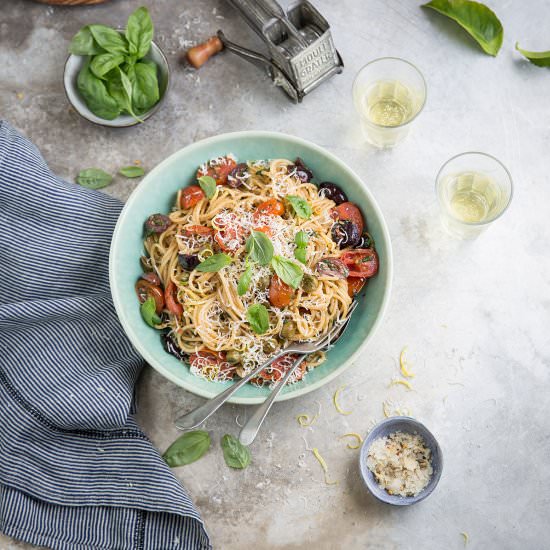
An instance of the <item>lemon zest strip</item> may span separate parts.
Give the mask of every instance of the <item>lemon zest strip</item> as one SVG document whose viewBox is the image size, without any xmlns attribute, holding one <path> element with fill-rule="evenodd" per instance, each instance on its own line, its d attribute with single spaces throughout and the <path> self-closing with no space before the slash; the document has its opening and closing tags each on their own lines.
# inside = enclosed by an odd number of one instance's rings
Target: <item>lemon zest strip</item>
<svg viewBox="0 0 550 550">
<path fill-rule="evenodd" d="M 468 533 L 464 532 L 459 533 L 461 534 L 464 539 L 464 545 L 466 546 L 469 542 L 469 537 Z"/>
<path fill-rule="evenodd" d="M 323 470 L 325 479 L 325 484 L 330 485 L 338 484 L 338 481 L 329 481 L 328 476 L 328 467 L 325 460 L 324 459 L 320 454 L 317 448 L 313 448 L 312 451 L 316 459 L 317 459 L 321 466 Z"/>
<path fill-rule="evenodd" d="M 304 413 L 297 416 L 296 418 L 301 427 L 308 427 L 312 425 L 318 417 L 320 415 L 316 414 L 312 417 L 311 417 L 307 414 Z"/>
<path fill-rule="evenodd" d="M 405 380 L 397 379 L 391 381 L 390 386 L 398 385 L 399 384 L 405 386 L 408 390 L 412 390 L 413 389 L 412 386 L 409 381 Z"/>
<path fill-rule="evenodd" d="M 383 405 L 383 413 L 386 418 L 388 418 L 391 416 L 391 412 L 388 409 L 388 404 L 385 400 L 382 405 Z"/>
<path fill-rule="evenodd" d="M 356 449 L 360 448 L 360 447 L 363 442 L 363 440 L 360 434 L 353 432 L 349 433 L 346 433 L 339 437 L 339 439 L 342 439 L 346 437 L 351 437 L 356 438 L 357 442 L 358 443 L 354 445 L 348 441 L 347 448 L 352 449 Z"/>
<path fill-rule="evenodd" d="M 406 377 L 411 378 L 415 376 L 415 374 L 407 370 L 407 361 L 405 357 L 405 353 L 408 347 L 404 347 L 401 352 L 399 360 L 400 368 L 402 375 Z"/>
<path fill-rule="evenodd" d="M 353 413 L 350 411 L 343 411 L 338 402 L 338 398 L 339 394 L 346 386 L 340 386 L 335 392 L 333 396 L 333 402 L 337 412 L 343 415 L 349 415 Z"/>
</svg>

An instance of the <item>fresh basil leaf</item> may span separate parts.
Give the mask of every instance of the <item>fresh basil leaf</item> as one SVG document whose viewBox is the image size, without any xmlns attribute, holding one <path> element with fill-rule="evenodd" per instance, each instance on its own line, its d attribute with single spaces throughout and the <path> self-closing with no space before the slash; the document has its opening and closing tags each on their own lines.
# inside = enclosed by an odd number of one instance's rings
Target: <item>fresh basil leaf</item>
<svg viewBox="0 0 550 550">
<path fill-rule="evenodd" d="M 104 53 L 104 50 L 95 41 L 88 26 L 84 26 L 73 37 L 69 46 L 69 53 L 76 55 L 94 55 Z"/>
<path fill-rule="evenodd" d="M 246 446 L 242 445 L 234 436 L 227 434 L 222 437 L 221 444 L 225 461 L 229 467 L 237 469 L 244 469 L 250 464 L 251 458 L 250 449 Z"/>
<path fill-rule="evenodd" d="M 232 258 L 226 254 L 222 253 L 218 253 L 211 256 L 207 258 L 196 267 L 196 271 L 207 272 L 218 272 L 223 268 L 227 266 L 232 262 Z"/>
<path fill-rule="evenodd" d="M 297 260 L 304 264 L 308 263 L 307 262 L 307 249 L 302 247 L 297 247 L 294 251 L 294 255 Z"/>
<path fill-rule="evenodd" d="M 77 78 L 77 88 L 84 100 L 88 108 L 97 116 L 110 121 L 120 115 L 121 110 L 116 99 L 110 95 L 103 81 L 95 76 L 89 69 L 89 61 L 87 61 L 80 71 Z"/>
<path fill-rule="evenodd" d="M 517 51 L 518 51 L 533 64 L 540 67 L 550 67 L 550 51 L 536 52 L 525 50 L 519 47 L 519 43 L 517 41 L 515 47 Z"/>
<path fill-rule="evenodd" d="M 99 78 L 103 78 L 104 75 L 124 62 L 124 56 L 121 54 L 116 54 L 107 52 L 107 53 L 100 54 L 93 57 L 90 64 L 90 68 L 93 73 Z"/>
<path fill-rule="evenodd" d="M 210 199 L 214 196 L 216 189 L 217 185 L 216 184 L 216 180 L 210 176 L 202 176 L 198 178 L 198 182 L 201 188 L 204 192 L 207 198 Z"/>
<path fill-rule="evenodd" d="M 239 279 L 237 287 L 237 292 L 239 296 L 243 296 L 247 292 L 251 282 L 253 270 L 252 265 L 248 265 L 243 273 Z"/>
<path fill-rule="evenodd" d="M 135 110 L 140 113 L 144 113 L 151 109 L 159 100 L 160 96 L 157 74 L 157 65 L 152 63 L 137 62 L 128 72 L 128 76 L 132 83 L 132 102 Z"/>
<path fill-rule="evenodd" d="M 176 467 L 189 464 L 199 460 L 209 450 L 211 443 L 210 436 L 208 432 L 201 430 L 196 430 L 184 434 L 174 441 L 165 452 L 163 456 L 164 461 L 171 467 Z"/>
<path fill-rule="evenodd" d="M 295 236 L 294 242 L 298 248 L 306 248 L 309 240 L 308 234 L 304 231 L 300 230 Z"/>
<path fill-rule="evenodd" d="M 293 195 L 289 195 L 285 197 L 287 201 L 291 206 L 298 217 L 306 219 L 310 218 L 312 214 L 312 209 L 308 202 L 304 199 L 298 196 Z"/>
<path fill-rule="evenodd" d="M 263 266 L 268 265 L 272 260 L 274 252 L 273 244 L 267 236 L 266 234 L 260 231 L 252 230 L 250 236 L 246 242 L 246 250 L 249 254 L 251 259 Z"/>
<path fill-rule="evenodd" d="M 153 37 L 154 31 L 153 24 L 148 11 L 146 7 L 140 7 L 131 14 L 128 20 L 125 35 L 129 45 L 129 54 L 136 55 L 138 59 L 144 57 L 149 51 Z"/>
<path fill-rule="evenodd" d="M 247 319 L 253 331 L 258 334 L 263 334 L 269 330 L 269 317 L 268 312 L 266 308 L 263 304 L 252 304 L 247 310 Z"/>
<path fill-rule="evenodd" d="M 145 322 L 150 326 L 154 328 L 161 323 L 161 319 L 156 313 L 156 303 L 153 297 L 149 297 L 141 304 L 140 308 L 140 312 Z"/>
<path fill-rule="evenodd" d="M 293 262 L 281 256 L 275 255 L 272 260 L 272 266 L 279 278 L 284 282 L 296 290 L 300 285 L 303 276 L 303 272 L 300 266 Z"/>
<path fill-rule="evenodd" d="M 108 26 L 95 24 L 88 27 L 97 44 L 106 51 L 112 53 L 117 53 L 125 55 L 128 53 L 127 43 L 123 35 Z"/>
<path fill-rule="evenodd" d="M 432 0 L 422 6 L 436 11 L 452 19 L 465 29 L 477 42 L 486 53 L 493 56 L 497 56 L 503 41 L 503 28 L 500 21 L 493 11 L 483 4 L 469 0 Z"/>
<path fill-rule="evenodd" d="M 132 95 L 132 85 L 128 77 L 120 67 L 118 67 L 106 75 L 107 85 L 110 96 L 115 99 L 121 111 L 126 112 L 141 122 L 143 122 L 135 113 L 132 107 L 131 97 Z"/>
<path fill-rule="evenodd" d="M 127 178 L 135 178 L 143 176 L 145 172 L 143 168 L 139 166 L 128 166 L 120 169 L 119 172 L 121 175 Z"/>
<path fill-rule="evenodd" d="M 96 168 L 91 168 L 80 171 L 76 179 L 77 183 L 84 187 L 95 189 L 99 189 L 105 187 L 110 184 L 112 180 L 112 176 L 106 172 L 100 169 Z"/>
</svg>

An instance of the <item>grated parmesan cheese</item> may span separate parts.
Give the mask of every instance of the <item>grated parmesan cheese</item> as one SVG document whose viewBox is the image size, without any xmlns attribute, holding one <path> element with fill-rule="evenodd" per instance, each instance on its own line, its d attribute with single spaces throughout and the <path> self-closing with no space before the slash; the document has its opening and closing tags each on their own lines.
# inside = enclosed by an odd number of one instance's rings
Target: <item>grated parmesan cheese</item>
<svg viewBox="0 0 550 550">
<path fill-rule="evenodd" d="M 431 452 L 420 435 L 401 432 L 397 431 L 385 437 L 376 439 L 371 445 L 368 452 L 366 464 L 373 473 L 380 487 L 386 490 L 390 495 L 409 496 L 416 496 L 426 487 L 433 473 L 431 462 Z"/>
</svg>

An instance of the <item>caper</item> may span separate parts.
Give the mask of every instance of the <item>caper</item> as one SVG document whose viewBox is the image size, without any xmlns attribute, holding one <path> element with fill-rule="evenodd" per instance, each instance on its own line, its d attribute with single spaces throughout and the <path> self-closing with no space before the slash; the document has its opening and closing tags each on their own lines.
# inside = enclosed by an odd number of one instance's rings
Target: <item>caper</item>
<svg viewBox="0 0 550 550">
<path fill-rule="evenodd" d="M 284 321 L 282 328 L 280 333 L 283 338 L 287 340 L 295 340 L 299 338 L 299 334 L 297 326 L 294 321 Z"/>
<path fill-rule="evenodd" d="M 304 274 L 301 285 L 304 291 L 308 293 L 315 291 L 319 285 L 318 279 L 314 276 L 308 274 Z"/>
<path fill-rule="evenodd" d="M 274 352 L 280 346 L 274 338 L 270 338 L 266 340 L 265 340 L 262 345 L 262 349 L 265 354 L 270 354 Z"/>
<path fill-rule="evenodd" d="M 269 275 L 264 275 L 258 279 L 257 288 L 261 290 L 265 290 L 266 289 L 270 286 L 271 278 Z"/>
<path fill-rule="evenodd" d="M 239 352 L 235 350 L 229 350 L 226 354 L 226 361 L 231 364 L 234 364 L 241 363 L 242 359 L 242 354 Z"/>
</svg>

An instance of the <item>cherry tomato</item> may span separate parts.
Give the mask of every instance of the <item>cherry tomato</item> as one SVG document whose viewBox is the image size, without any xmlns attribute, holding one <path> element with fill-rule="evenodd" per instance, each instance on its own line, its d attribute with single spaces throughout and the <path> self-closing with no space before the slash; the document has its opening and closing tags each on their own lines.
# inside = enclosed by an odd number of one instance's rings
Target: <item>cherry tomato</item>
<svg viewBox="0 0 550 550">
<path fill-rule="evenodd" d="M 181 194 L 180 201 L 180 205 L 182 209 L 188 209 L 194 206 L 201 200 L 205 198 L 206 196 L 202 189 L 197 185 L 192 185 L 183 189 Z"/>
<path fill-rule="evenodd" d="M 274 198 L 273 198 L 259 204 L 254 214 L 254 218 L 258 218 L 263 215 L 277 215 L 281 216 L 285 211 L 284 204 L 280 201 Z"/>
<path fill-rule="evenodd" d="M 165 302 L 163 292 L 160 286 L 156 285 L 149 281 L 143 279 L 139 279 L 135 286 L 136 293 L 138 297 L 139 302 L 144 303 L 150 296 L 155 300 L 155 305 L 156 313 L 159 314 L 161 313 L 164 307 Z"/>
<path fill-rule="evenodd" d="M 262 232 L 269 236 L 271 236 L 271 229 L 267 226 L 258 226 L 253 228 L 256 231 Z"/>
<path fill-rule="evenodd" d="M 212 236 L 214 232 L 212 228 L 200 225 L 195 225 L 187 227 L 182 230 L 186 236 L 198 235 L 201 236 Z"/>
<path fill-rule="evenodd" d="M 285 283 L 276 275 L 274 275 L 271 280 L 269 291 L 269 300 L 271 305 L 275 307 L 282 308 L 288 306 L 293 295 L 293 290 L 290 286 Z"/>
<path fill-rule="evenodd" d="M 295 355 L 285 355 L 276 360 L 268 367 L 262 370 L 254 380 L 256 382 L 263 380 L 269 382 L 275 382 L 279 381 L 293 364 L 298 357 Z M 296 375 L 296 379 L 299 380 L 303 377 L 303 372 L 301 371 L 301 367 L 304 363 L 302 364 L 295 373 Z"/>
<path fill-rule="evenodd" d="M 214 224 L 218 229 L 213 236 L 223 252 L 235 252 L 244 242 L 244 231 L 235 214 L 230 215 L 222 218 L 215 217 L 213 221 Z"/>
<path fill-rule="evenodd" d="M 192 367 L 200 358 L 200 363 L 196 366 L 200 368 L 209 367 L 219 367 L 220 374 L 225 373 L 234 372 L 236 367 L 227 363 L 225 352 L 219 352 L 210 350 L 205 348 L 189 356 L 189 362 Z M 205 361 L 207 364 L 203 365 Z"/>
<path fill-rule="evenodd" d="M 363 233 L 364 226 L 364 222 L 363 217 L 358 207 L 354 203 L 348 202 L 344 202 L 334 208 L 334 212 L 338 220 L 349 220 L 357 226 L 359 230 L 359 234 Z"/>
<path fill-rule="evenodd" d="M 361 277 L 348 277 L 347 279 L 348 291 L 348 295 L 353 298 L 355 296 L 359 293 L 365 284 L 366 279 Z"/>
<path fill-rule="evenodd" d="M 238 164 L 232 159 L 228 157 L 224 157 L 225 160 L 215 165 L 208 163 L 206 173 L 205 173 L 200 169 L 198 170 L 196 175 L 197 179 L 203 176 L 207 175 L 215 179 L 217 185 L 225 185 L 227 182 L 227 178 L 229 174 Z"/>
<path fill-rule="evenodd" d="M 379 265 L 378 255 L 374 249 L 357 249 L 344 252 L 344 254 L 340 258 L 349 269 L 349 276 L 354 277 L 369 278 L 373 276 L 377 273 Z"/>
<path fill-rule="evenodd" d="M 164 295 L 167 309 L 177 317 L 181 317 L 183 314 L 183 307 L 177 299 L 177 289 L 175 284 L 171 280 L 166 287 Z"/>
</svg>

